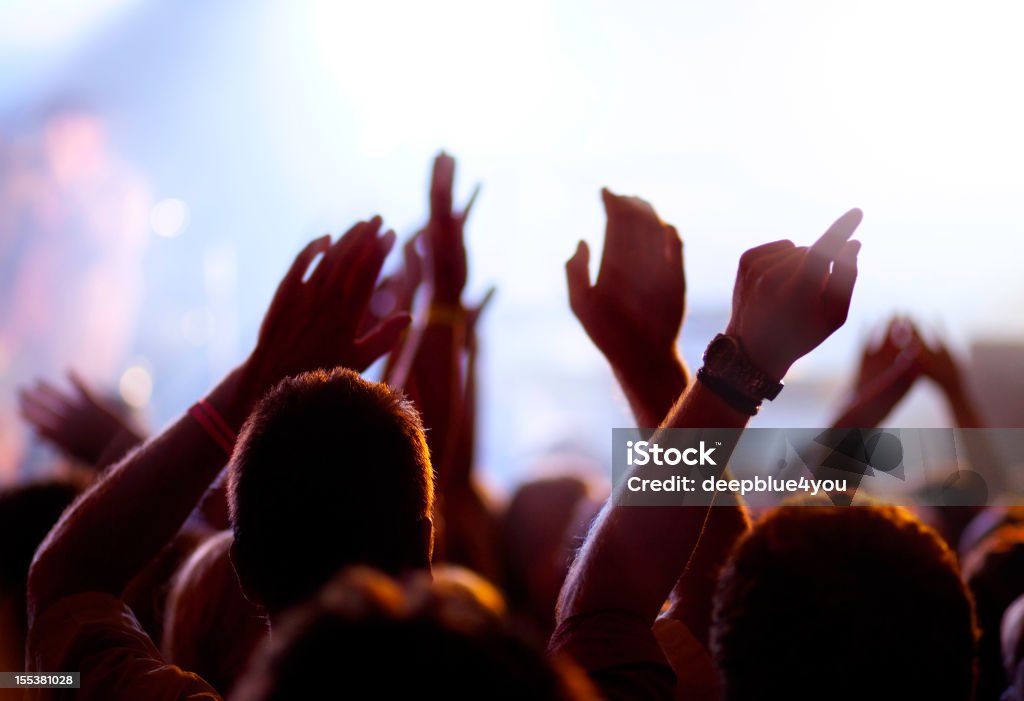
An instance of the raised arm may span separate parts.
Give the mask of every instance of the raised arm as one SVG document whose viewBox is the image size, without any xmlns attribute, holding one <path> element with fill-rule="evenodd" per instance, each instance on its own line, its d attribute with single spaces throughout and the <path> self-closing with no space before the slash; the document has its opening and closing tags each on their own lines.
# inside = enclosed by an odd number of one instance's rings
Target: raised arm
<svg viewBox="0 0 1024 701">
<path fill-rule="evenodd" d="M 466 309 L 462 297 L 468 273 L 464 229 L 476 197 L 476 190 L 461 212 L 454 209 L 455 160 L 443 152 L 435 159 L 430 190 L 430 219 L 418 236 L 423 246 L 423 283 L 429 303 L 423 317 L 418 318 L 389 374 L 389 384 L 402 388 L 421 410 L 438 487 L 436 512 L 437 540 L 435 559 L 462 564 L 482 573 L 494 581 L 499 581 L 503 570 L 493 554 L 498 551 L 495 521 L 472 475 L 475 422 L 475 323 L 481 309 Z"/>
<path fill-rule="evenodd" d="M 861 220 L 860 210 L 852 210 L 839 219 L 812 247 L 797 247 L 788 241 L 773 242 L 746 252 L 741 258 L 733 298 L 732 314 L 726 333 L 736 342 L 750 365 L 774 380 L 780 380 L 795 361 L 818 346 L 845 322 L 857 274 L 856 264 L 860 243 L 848 240 Z M 595 612 L 620 612 L 651 624 L 688 562 L 707 516 L 706 509 L 685 507 L 651 507 L 616 505 L 614 498 L 605 506 L 563 585 L 558 618 L 564 624 L 574 617 Z M 706 382 L 702 380 L 691 384 L 662 425 L 667 428 L 744 428 L 750 417 L 745 403 L 735 400 L 742 387 L 724 389 L 721 382 Z M 634 474 L 641 476 L 645 469 L 634 467 Z M 728 450 L 724 450 L 719 465 L 728 458 Z"/>
<path fill-rule="evenodd" d="M 976 405 L 960 363 L 942 339 L 936 338 L 926 342 L 915 329 L 915 336 L 920 349 L 918 358 L 923 374 L 934 382 L 943 393 L 947 402 L 955 423 L 959 428 L 983 428 L 985 424 Z"/>
<path fill-rule="evenodd" d="M 921 349 L 917 357 L 923 374 L 937 384 L 944 395 L 956 426 L 961 429 L 974 429 L 961 432 L 971 466 L 987 480 L 990 495 L 1004 491 L 1007 480 L 1006 468 L 998 452 L 993 446 L 985 429 L 987 425 L 977 405 L 961 364 L 942 339 L 937 337 L 927 341 L 917 336 Z"/>
<path fill-rule="evenodd" d="M 466 311 L 465 351 L 465 377 L 463 385 L 463 395 L 458 438 L 451 462 L 449 481 L 468 485 L 472 483 L 473 469 L 475 462 L 477 413 L 478 357 L 479 340 L 478 327 L 480 319 L 493 298 L 496 290 L 492 286 L 479 303 Z"/>
<path fill-rule="evenodd" d="M 215 440 L 191 411 L 116 465 L 61 518 L 38 551 L 28 578 L 29 619 L 58 599 L 78 592 L 95 591 L 119 595 L 127 582 L 172 538 L 228 459 L 224 440 Z M 395 239 L 392 231 L 380 236 L 380 218 L 357 224 L 334 244 L 325 236 L 310 243 L 298 256 L 281 283 L 265 316 L 255 349 L 244 363 L 226 376 L 206 398 L 205 422 L 209 427 L 221 420 L 237 431 L 255 402 L 281 378 L 309 370 L 343 365 L 361 370 L 390 349 L 409 320 L 407 315 L 392 316 L 361 337 L 356 333 L 382 264 Z M 310 274 L 309 269 L 319 255 L 323 257 Z"/>
<path fill-rule="evenodd" d="M 669 598 L 669 608 L 666 615 L 684 623 L 692 635 L 708 650 L 709 643 L 712 608 L 718 573 L 727 560 L 734 544 L 750 529 L 750 519 L 742 499 L 739 495 L 725 493 L 717 496 L 713 506 L 709 511 L 700 538 L 684 571 L 675 584 Z"/>
<path fill-rule="evenodd" d="M 589 248 L 583 240 L 566 266 L 570 306 L 591 340 L 605 356 L 628 399 L 638 426 L 643 429 L 659 426 L 689 382 L 688 371 L 675 346 L 684 317 L 686 284 L 683 266 L 682 242 L 674 227 L 661 221 L 652 206 L 641 198 L 618 196 L 605 189 L 602 194 L 607 220 L 604 244 L 597 281 L 591 286 L 589 271 Z"/>
<path fill-rule="evenodd" d="M 467 277 L 467 260 L 463 233 L 473 202 L 472 198 L 462 212 L 454 211 L 453 196 L 455 160 L 443 152 L 435 158 L 430 189 L 430 215 L 427 225 L 419 235 L 425 251 L 423 274 L 429 302 L 428 312 L 422 320 L 418 320 L 389 379 L 392 384 L 407 390 L 417 403 L 428 431 L 428 442 L 435 471 L 442 490 L 447 466 L 452 459 L 457 442 L 463 396 L 463 381 L 461 363 L 466 334 L 466 313 L 461 300 Z"/>
<path fill-rule="evenodd" d="M 571 308 L 592 340 L 606 357 L 626 395 L 639 427 L 652 428 L 659 426 L 689 382 L 689 372 L 678 353 L 676 343 L 685 312 L 685 280 L 681 241 L 674 227 L 662 222 L 651 205 L 639 198 L 617 196 L 604 189 L 602 195 L 608 220 L 598 280 L 594 286 L 589 283 L 589 249 L 583 241 L 566 266 Z M 707 517 L 700 541 L 685 574 L 678 579 L 672 593 L 670 615 L 682 621 L 702 641 L 707 637 L 714 576 L 735 539 L 746 529 L 748 516 L 737 498 L 727 505 L 719 502 Z M 695 508 L 695 519 L 707 513 L 702 507 Z"/>
<path fill-rule="evenodd" d="M 477 380 L 477 360 L 478 352 L 477 325 L 494 292 L 493 287 L 478 305 L 467 310 L 466 323 L 465 374 L 456 442 L 451 457 L 446 466 L 439 501 L 442 512 L 445 560 L 466 566 L 483 575 L 491 582 L 501 585 L 505 575 L 498 521 L 483 491 L 474 478 L 476 434 Z"/>
</svg>

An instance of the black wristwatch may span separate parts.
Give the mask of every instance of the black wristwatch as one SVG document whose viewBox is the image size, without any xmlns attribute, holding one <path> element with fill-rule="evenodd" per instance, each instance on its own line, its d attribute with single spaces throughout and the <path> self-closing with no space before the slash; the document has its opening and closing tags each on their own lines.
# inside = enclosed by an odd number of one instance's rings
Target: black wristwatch
<svg viewBox="0 0 1024 701">
<path fill-rule="evenodd" d="M 718 334 L 707 347 L 703 357 L 704 364 L 697 373 L 697 379 L 739 412 L 752 416 L 757 414 L 763 400 L 774 400 L 783 389 L 783 383 L 774 379 L 752 363 L 744 351 L 738 339 L 725 334 Z"/>
</svg>

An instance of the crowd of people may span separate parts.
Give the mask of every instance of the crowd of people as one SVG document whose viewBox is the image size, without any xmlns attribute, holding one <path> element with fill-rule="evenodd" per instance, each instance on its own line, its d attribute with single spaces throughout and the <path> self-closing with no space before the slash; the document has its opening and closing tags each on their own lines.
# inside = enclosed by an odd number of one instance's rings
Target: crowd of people
<svg viewBox="0 0 1024 701">
<path fill-rule="evenodd" d="M 377 216 L 307 244 L 281 280 L 249 356 L 163 431 L 147 437 L 125 412 L 75 374 L 69 392 L 41 379 L 20 394 L 23 419 L 79 467 L 4 489 L 0 496 L 0 671 L 81 672 L 79 689 L 0 690 L 0 698 L 281 700 L 317 698 L 584 699 L 950 699 L 1024 699 L 1024 510 L 981 504 L 913 508 L 889 505 L 861 493 L 852 507 L 818 499 L 751 511 L 737 495 L 719 494 L 712 505 L 630 506 L 569 475 L 523 483 L 505 504 L 497 504 L 474 477 L 478 323 L 490 300 L 466 301 L 467 257 L 463 234 L 473 202 L 460 209 L 453 201 L 455 161 L 443 152 L 434 162 L 427 224 L 400 246 L 401 264 L 381 275 L 397 238 Z M 857 280 L 859 209 L 847 211 L 818 237 L 769 242 L 745 252 L 738 262 L 730 322 L 709 344 L 703 366 L 693 375 L 678 352 L 687 292 L 681 236 L 645 200 L 601 191 L 607 223 L 596 280 L 590 280 L 590 250 L 583 241 L 566 263 L 568 305 L 621 384 L 638 427 L 655 434 L 677 428 L 742 429 L 779 391 L 787 370 L 845 324 Z M 878 427 L 917 381 L 931 381 L 942 391 L 957 427 L 984 426 L 965 375 L 952 352 L 904 318 L 895 318 L 865 347 L 848 396 L 828 423 L 840 430 Z M 994 504 L 1001 489 L 997 456 L 980 441 L 970 455 L 987 476 Z M 701 261 L 729 275 L 736 261 Z M 362 376 L 371 365 L 382 370 L 378 381 Z"/>
</svg>

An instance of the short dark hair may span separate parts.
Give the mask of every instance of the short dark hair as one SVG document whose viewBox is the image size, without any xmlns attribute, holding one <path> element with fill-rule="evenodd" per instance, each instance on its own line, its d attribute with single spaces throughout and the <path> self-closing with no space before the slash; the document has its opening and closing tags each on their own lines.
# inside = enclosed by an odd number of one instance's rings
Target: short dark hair
<svg viewBox="0 0 1024 701">
<path fill-rule="evenodd" d="M 965 701 L 972 697 L 974 682 L 975 626 L 971 599 L 960 578 L 954 555 L 938 535 L 903 508 L 887 506 L 783 506 L 767 514 L 737 545 L 718 582 L 711 635 L 712 653 L 723 677 L 728 701 L 760 699 L 945 699 Z"/>
<path fill-rule="evenodd" d="M 364 563 L 390 573 L 429 567 L 432 535 L 433 475 L 420 417 L 410 402 L 384 384 L 368 381 L 353 371 L 339 368 L 306 373 L 280 381 L 258 404 L 244 426 L 230 464 L 229 497 L 234 539 L 232 559 L 245 590 L 274 614 L 314 594 L 336 571 L 349 564 Z"/>
<path fill-rule="evenodd" d="M 543 647 L 510 626 L 506 620 L 460 587 L 436 586 L 424 572 L 399 582 L 363 566 L 340 573 L 320 594 L 286 613 L 273 636 L 250 661 L 249 668 L 232 697 L 236 701 L 277 701 L 324 696 L 323 689 L 332 689 L 331 696 L 347 697 L 369 688 L 377 698 L 444 698 L 454 701 L 484 699 L 495 701 L 581 701 L 598 698 L 582 671 L 561 657 L 548 658 Z"/>
</svg>

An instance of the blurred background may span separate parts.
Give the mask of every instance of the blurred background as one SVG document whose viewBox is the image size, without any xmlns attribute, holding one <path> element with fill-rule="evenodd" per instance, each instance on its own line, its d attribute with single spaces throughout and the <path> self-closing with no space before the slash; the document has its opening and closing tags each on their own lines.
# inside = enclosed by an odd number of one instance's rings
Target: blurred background
<svg viewBox="0 0 1024 701">
<path fill-rule="evenodd" d="M 607 464 L 613 427 L 632 423 L 605 362 L 567 310 L 563 266 L 581 237 L 600 249 L 604 222 L 598 188 L 644 196 L 684 236 L 689 295 L 681 348 L 694 369 L 705 344 L 727 321 L 735 263 L 744 249 L 783 236 L 807 243 L 852 205 L 864 209 L 859 284 L 848 325 L 795 368 L 781 397 L 756 419 L 755 426 L 827 425 L 870 330 L 895 312 L 907 313 L 944 334 L 969 362 L 993 423 L 1024 427 L 1024 410 L 1006 398 L 1024 390 L 1023 276 L 1024 94 L 1019 90 L 1024 6 L 1016 2 L 797 1 L 696 3 L 527 0 L 504 4 L 449 0 L 430 2 L 226 2 L 222 0 L 0 0 L 0 482 L 37 468 L 51 458 L 16 418 L 15 389 L 37 377 L 58 378 L 69 366 L 138 409 L 155 429 L 188 406 L 247 353 L 277 281 L 303 242 L 378 212 L 404 237 L 425 221 L 430 158 L 442 147 L 459 159 L 458 188 L 464 198 L 478 181 L 483 188 L 469 225 L 470 302 L 494 284 L 499 293 L 482 323 L 481 473 L 498 490 L 541 469 L 545 453 L 574 447 Z M 931 390 L 920 382 L 889 425 L 944 426 L 950 421 Z"/>
</svg>

